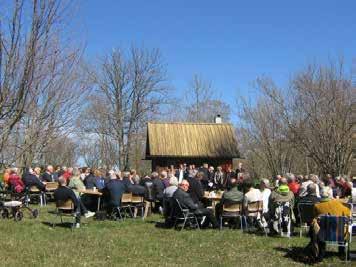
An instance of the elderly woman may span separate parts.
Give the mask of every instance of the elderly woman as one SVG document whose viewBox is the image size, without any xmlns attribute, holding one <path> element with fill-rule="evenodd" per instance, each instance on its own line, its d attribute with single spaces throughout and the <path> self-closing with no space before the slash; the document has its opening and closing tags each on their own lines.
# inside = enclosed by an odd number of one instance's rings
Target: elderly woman
<svg viewBox="0 0 356 267">
<path fill-rule="evenodd" d="M 78 168 L 74 168 L 73 171 L 73 175 L 69 182 L 69 187 L 72 188 L 77 197 L 79 198 L 80 194 L 78 191 L 81 190 L 85 189 L 85 187 L 83 181 L 81 179 L 80 174 L 81 174 Z"/>
</svg>

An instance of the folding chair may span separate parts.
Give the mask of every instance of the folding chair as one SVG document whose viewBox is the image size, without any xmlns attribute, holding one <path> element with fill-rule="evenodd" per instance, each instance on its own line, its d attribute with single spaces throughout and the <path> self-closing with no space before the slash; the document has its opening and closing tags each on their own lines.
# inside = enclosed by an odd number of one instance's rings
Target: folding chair
<svg viewBox="0 0 356 267">
<path fill-rule="evenodd" d="M 200 229 L 199 223 L 197 218 L 195 214 L 189 211 L 189 209 L 182 208 L 182 207 L 178 199 L 175 199 L 175 205 L 174 209 L 175 213 L 175 220 L 174 227 L 177 228 L 177 225 L 178 221 L 183 221 L 183 224 L 180 230 L 183 230 L 187 222 L 188 223 L 193 223 L 197 229 Z"/>
<path fill-rule="evenodd" d="M 131 204 L 134 209 L 134 216 L 132 217 L 136 218 L 137 217 L 137 213 L 140 209 L 141 212 L 141 216 L 143 220 L 144 218 L 144 208 L 145 210 L 144 198 L 141 196 L 136 195 L 132 195 L 131 202 Z"/>
<path fill-rule="evenodd" d="M 124 193 L 122 196 L 120 206 L 116 208 L 116 210 L 118 214 L 120 219 L 125 219 L 128 213 L 131 218 L 133 217 L 132 209 L 131 201 L 132 203 L 132 193 Z"/>
<path fill-rule="evenodd" d="M 322 215 L 318 217 L 318 222 L 320 229 L 318 233 L 318 239 L 324 242 L 328 245 L 331 245 L 339 247 L 345 247 L 345 260 L 347 262 L 350 249 L 351 237 L 352 234 L 351 229 L 351 219 L 345 216 L 340 216 Z"/>
<path fill-rule="evenodd" d="M 303 229 L 305 229 L 307 233 L 309 227 L 312 222 L 314 218 L 314 203 L 308 202 L 299 202 L 297 206 L 298 214 L 300 222 L 300 237 L 302 237 L 302 236 Z"/>
<path fill-rule="evenodd" d="M 56 215 L 56 219 L 59 215 L 61 222 L 62 225 L 63 223 L 63 217 L 69 217 L 74 219 L 72 224 L 71 226 L 72 230 L 75 226 L 77 214 L 74 208 L 74 204 L 72 200 L 69 199 L 65 201 L 56 201 L 56 209 L 55 213 Z M 54 223 L 53 221 L 52 226 L 55 227 L 56 225 L 55 221 Z"/>
<path fill-rule="evenodd" d="M 243 231 L 242 218 L 243 218 L 242 213 L 242 203 L 235 203 L 233 204 L 224 204 L 222 213 L 220 217 L 220 230 L 222 230 L 223 226 L 223 219 L 225 218 L 230 219 L 232 218 L 237 219 L 237 217 L 240 221 L 240 227 L 241 231 Z"/>
<path fill-rule="evenodd" d="M 243 217 L 247 231 L 251 230 L 250 229 L 249 219 L 252 219 L 255 224 L 256 224 L 260 221 L 261 221 L 263 210 L 263 201 L 254 201 L 256 202 L 251 202 L 247 204 L 247 207 L 245 211 L 243 212 L 245 213 Z M 266 227 L 263 226 L 261 222 L 258 226 L 262 228 L 265 234 L 266 236 L 267 234 L 267 232 Z"/>
</svg>

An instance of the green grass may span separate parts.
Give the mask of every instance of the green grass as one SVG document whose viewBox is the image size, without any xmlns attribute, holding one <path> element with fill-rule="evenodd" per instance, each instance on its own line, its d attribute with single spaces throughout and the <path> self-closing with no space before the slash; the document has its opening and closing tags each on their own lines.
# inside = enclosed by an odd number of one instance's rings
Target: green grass
<svg viewBox="0 0 356 267">
<path fill-rule="evenodd" d="M 59 226 L 52 228 L 47 222 L 53 222 L 55 217 L 46 211 L 53 209 L 53 205 L 41 209 L 39 219 L 30 219 L 29 213 L 25 211 L 25 218 L 20 222 L 15 222 L 10 219 L 0 219 L 0 226 L 1 237 L 0 242 L 0 258 L 1 266 L 114 266 L 119 265 L 142 266 L 270 266 L 301 266 L 305 265 L 301 259 L 302 249 L 308 243 L 308 239 L 296 237 L 291 238 L 267 237 L 252 234 L 242 233 L 238 230 L 184 230 L 180 232 L 176 230 L 157 228 L 154 222 L 162 220 L 158 215 L 149 217 L 146 221 L 129 219 L 123 222 L 87 220 L 83 219 L 82 228 L 72 231 L 68 228 Z M 344 264 L 335 253 L 331 253 L 331 257 L 325 259 L 324 264 L 335 266 Z"/>
</svg>

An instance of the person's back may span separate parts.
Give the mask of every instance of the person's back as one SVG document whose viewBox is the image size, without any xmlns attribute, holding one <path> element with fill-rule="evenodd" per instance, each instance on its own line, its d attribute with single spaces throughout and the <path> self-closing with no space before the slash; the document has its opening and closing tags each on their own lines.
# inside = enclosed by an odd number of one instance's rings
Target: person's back
<svg viewBox="0 0 356 267">
<path fill-rule="evenodd" d="M 92 188 L 96 187 L 96 178 L 93 173 L 91 173 L 85 178 L 84 183 L 87 189 L 94 189 Z"/>
<path fill-rule="evenodd" d="M 307 195 L 303 197 L 300 198 L 299 203 L 310 203 L 314 204 L 320 202 L 320 198 L 316 196 L 316 184 L 312 183 L 307 187 Z"/>
<path fill-rule="evenodd" d="M 200 201 L 204 195 L 203 187 L 198 179 L 193 177 L 188 177 L 186 180 L 188 181 L 190 185 L 188 191 L 188 192 L 195 203 L 199 205 Z"/>
<path fill-rule="evenodd" d="M 30 187 L 34 186 L 40 190 L 43 191 L 45 190 L 45 186 L 40 180 L 37 176 L 31 173 L 26 173 L 28 174 L 24 175 L 23 181 L 25 185 L 28 188 L 32 188 Z"/>
<path fill-rule="evenodd" d="M 124 183 L 120 180 L 116 179 L 112 179 L 107 183 L 106 187 L 109 193 L 110 197 L 110 205 L 116 207 L 120 206 L 122 196 L 125 191 L 125 187 Z"/>
<path fill-rule="evenodd" d="M 154 193 L 155 195 L 155 199 L 162 200 L 163 198 L 164 185 L 162 181 L 159 177 L 155 177 L 157 178 L 152 179 Z"/>
<path fill-rule="evenodd" d="M 78 200 L 73 190 L 65 186 L 59 186 L 54 192 L 54 197 L 55 201 L 63 201 L 72 200 L 75 208 L 77 207 L 78 201 Z"/>
<path fill-rule="evenodd" d="M 325 214 L 337 216 L 345 216 L 350 217 L 351 213 L 350 209 L 343 205 L 340 201 L 340 200 L 335 199 L 329 200 L 331 199 L 322 199 L 320 203 L 315 204 L 314 209 L 316 218 L 317 217 L 324 214 Z"/>
<path fill-rule="evenodd" d="M 222 204 L 233 204 L 237 203 L 242 202 L 244 195 L 241 191 L 238 190 L 237 186 L 238 185 L 234 186 L 228 191 L 223 193 L 222 200 L 221 199 Z"/>
</svg>

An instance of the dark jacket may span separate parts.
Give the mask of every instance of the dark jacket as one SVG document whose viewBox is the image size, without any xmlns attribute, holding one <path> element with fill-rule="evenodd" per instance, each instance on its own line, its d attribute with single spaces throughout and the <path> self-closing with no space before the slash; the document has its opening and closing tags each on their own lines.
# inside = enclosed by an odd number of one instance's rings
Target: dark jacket
<svg viewBox="0 0 356 267">
<path fill-rule="evenodd" d="M 193 211 L 194 211 L 198 209 L 198 204 L 194 203 L 194 202 L 190 195 L 186 192 L 179 188 L 178 188 L 173 195 L 173 198 L 178 200 L 183 209 L 185 208 L 190 210 Z"/>
<path fill-rule="evenodd" d="M 152 202 L 153 200 L 154 202 L 154 197 L 153 184 L 152 180 L 149 178 L 144 178 L 141 182 L 140 184 L 145 188 L 145 199 Z"/>
<path fill-rule="evenodd" d="M 48 174 L 50 173 L 46 172 L 42 174 L 41 179 L 43 181 L 48 182 L 52 182 L 54 181 L 53 174 Z"/>
<path fill-rule="evenodd" d="M 29 188 L 33 186 L 34 186 L 40 190 L 43 191 L 45 191 L 45 186 L 37 176 L 33 174 L 28 173 L 23 177 L 23 181 L 26 187 Z"/>
<path fill-rule="evenodd" d="M 97 177 L 92 174 L 90 174 L 85 178 L 84 183 L 87 189 L 93 189 L 93 187 L 97 187 Z"/>
<path fill-rule="evenodd" d="M 320 198 L 319 198 L 315 195 L 308 195 L 299 199 L 299 203 L 311 203 L 313 204 L 318 203 L 320 202 Z"/>
<path fill-rule="evenodd" d="M 159 178 L 154 178 L 153 180 L 152 178 L 153 187 L 153 191 L 155 200 L 162 200 L 163 198 L 163 192 L 165 188 L 163 183 L 161 179 Z"/>
<path fill-rule="evenodd" d="M 106 184 L 106 188 L 109 194 L 109 204 L 114 207 L 116 207 L 120 206 L 122 196 L 125 191 L 126 188 L 124 184 L 121 180 L 116 179 L 112 179 Z"/>
<path fill-rule="evenodd" d="M 203 188 L 201 182 L 197 179 L 192 177 L 188 177 L 187 180 L 189 183 L 189 187 L 188 192 L 193 200 L 195 202 L 193 203 L 199 204 L 200 200 L 203 198 L 204 194 Z"/>
<path fill-rule="evenodd" d="M 234 204 L 239 203 L 243 201 L 244 194 L 240 191 L 238 190 L 237 186 L 233 186 L 229 191 L 225 192 L 224 193 L 221 200 L 221 204 Z"/>
<path fill-rule="evenodd" d="M 59 186 L 54 192 L 54 197 L 55 201 L 66 201 L 70 199 L 72 200 L 74 204 L 74 208 L 77 209 L 80 205 L 79 201 L 75 194 L 73 190 L 65 186 Z"/>
</svg>

